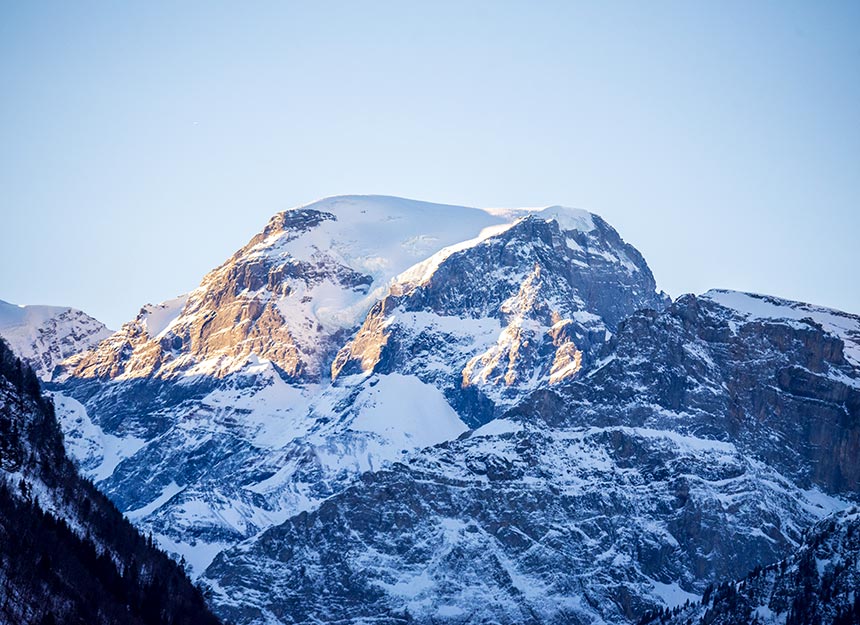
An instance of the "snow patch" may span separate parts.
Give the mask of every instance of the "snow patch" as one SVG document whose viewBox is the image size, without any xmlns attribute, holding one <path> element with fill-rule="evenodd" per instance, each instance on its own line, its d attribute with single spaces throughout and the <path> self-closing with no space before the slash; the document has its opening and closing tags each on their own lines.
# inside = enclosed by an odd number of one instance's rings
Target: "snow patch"
<svg viewBox="0 0 860 625">
<path fill-rule="evenodd" d="M 510 419 L 503 418 L 499 418 L 491 421 L 477 429 L 472 434 L 473 437 L 484 436 L 495 436 L 512 433 L 518 433 L 524 429 L 522 425 Z"/>
<path fill-rule="evenodd" d="M 585 210 L 560 206 L 550 206 L 534 213 L 541 218 L 547 220 L 553 220 L 557 222 L 562 230 L 567 231 L 577 230 L 583 232 L 589 232 L 595 229 L 595 226 L 592 214 Z"/>
<path fill-rule="evenodd" d="M 185 486 L 179 486 L 175 481 L 171 481 L 163 490 L 161 494 L 154 500 L 145 506 L 134 510 L 127 511 L 125 514 L 126 517 L 135 522 L 152 513 L 166 503 L 172 498 L 184 490 Z"/>
<path fill-rule="evenodd" d="M 654 588 L 654 594 L 662 600 L 667 607 L 672 608 L 682 605 L 688 600 L 694 605 L 699 602 L 700 596 L 688 592 L 684 590 L 675 582 L 668 584 L 651 579 L 651 582 Z"/>
<path fill-rule="evenodd" d="M 375 433 L 386 439 L 394 450 L 422 448 L 455 438 L 468 429 L 437 388 L 421 381 L 417 377 L 398 374 L 377 376 L 360 394 L 355 401 L 356 417 L 350 424 L 351 430 Z"/>
<path fill-rule="evenodd" d="M 173 299 L 168 300 L 157 305 L 148 304 L 141 310 L 141 324 L 148 334 L 150 338 L 157 339 L 164 335 L 180 315 L 184 306 L 188 299 L 188 293 Z"/>
</svg>

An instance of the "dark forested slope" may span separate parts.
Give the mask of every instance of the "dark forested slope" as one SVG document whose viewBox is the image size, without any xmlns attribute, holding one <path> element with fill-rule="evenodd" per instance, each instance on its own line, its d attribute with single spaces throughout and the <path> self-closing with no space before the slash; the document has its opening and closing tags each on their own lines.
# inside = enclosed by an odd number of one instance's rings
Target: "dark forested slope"
<svg viewBox="0 0 860 625">
<path fill-rule="evenodd" d="M 0 623 L 30 624 L 59 623 L 96 625 L 113 623 L 182 625 L 218 623 L 206 606 L 199 590 L 191 584 L 184 571 L 138 532 L 90 482 L 82 478 L 67 457 L 52 403 L 41 394 L 38 381 L 32 370 L 15 357 L 5 343 L 0 341 L 0 484 Z"/>
</svg>

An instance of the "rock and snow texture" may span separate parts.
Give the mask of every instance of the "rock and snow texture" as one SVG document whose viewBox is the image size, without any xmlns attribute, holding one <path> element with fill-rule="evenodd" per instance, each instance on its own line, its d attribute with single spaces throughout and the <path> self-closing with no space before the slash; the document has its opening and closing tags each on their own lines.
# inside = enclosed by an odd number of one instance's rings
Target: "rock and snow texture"
<svg viewBox="0 0 860 625">
<path fill-rule="evenodd" d="M 82 358 L 71 370 L 73 376 L 117 379 L 203 375 L 220 377 L 240 369 L 254 356 L 268 359 L 295 381 L 316 381 L 325 376 L 331 350 L 336 350 L 343 333 L 352 330 L 397 275 L 444 247 L 506 226 L 517 215 L 378 196 L 348 196 L 327 199 L 274 215 L 265 229 L 223 264 L 208 274 L 194 292 L 161 305 L 144 307 L 137 319 L 127 324 L 103 348 Z"/>
<path fill-rule="evenodd" d="M 648 611 L 698 598 L 709 583 L 739 577 L 758 565 L 769 564 L 793 552 L 812 523 L 858 497 L 857 446 L 860 435 L 860 371 L 844 354 L 851 347 L 834 328 L 852 323 L 852 316 L 830 311 L 840 320 L 827 328 L 815 320 L 753 316 L 705 297 L 684 296 L 663 311 L 643 310 L 625 319 L 591 365 L 574 378 L 539 389 L 506 414 L 458 440 L 438 445 L 361 479 L 306 515 L 299 515 L 218 557 L 205 575 L 224 614 L 241 622 L 365 622 L 374 618 L 411 618 L 418 622 L 578 623 L 630 621 Z M 242 589 L 277 588 L 264 597 Z"/>
<path fill-rule="evenodd" d="M 774 562 L 797 547 L 806 528 L 860 493 L 860 375 L 857 316 L 767 297 L 722 291 L 667 301 L 640 254 L 598 216 L 576 209 L 478 210 L 376 196 L 329 198 L 277 214 L 265 229 L 186 295 L 141 310 L 137 317 L 92 349 L 69 358 L 51 384 L 70 448 L 83 469 L 130 519 L 187 562 L 208 586 L 221 613 L 240 623 L 345 622 L 475 622 L 627 622 L 643 612 L 698 596 L 710 582 L 742 575 L 755 564 Z"/>
<path fill-rule="evenodd" d="M 664 617 L 661 621 L 677 625 L 691 623 L 713 625 L 729 625 L 737 623 L 758 623 L 762 625 L 791 625 L 809 623 L 824 623 L 836 625 L 850 625 L 860 622 L 860 511 L 855 507 L 831 516 L 819 522 L 805 535 L 801 546 L 782 561 L 763 567 L 757 567 L 748 575 L 737 581 L 725 582 L 708 590 L 701 603 L 679 611 L 670 618 Z M 660 615 L 654 614 L 650 622 L 661 623 Z"/>
<path fill-rule="evenodd" d="M 78 310 L 66 307 L 46 306 L 19 306 L 0 300 L 0 337 L 6 340 L 15 353 L 32 367 L 41 379 L 50 380 L 57 365 L 64 360 L 95 345 L 112 333 L 101 322 Z"/>
<path fill-rule="evenodd" d="M 722 290 L 712 290 L 703 295 L 704 298 L 736 311 L 747 320 L 776 320 L 793 321 L 797 324 L 817 324 L 829 334 L 837 337 L 844 342 L 843 356 L 856 367 L 860 365 L 860 316 L 848 314 L 844 312 L 794 301 L 790 301 L 764 295 Z"/>
<path fill-rule="evenodd" d="M 70 446 L 82 466 L 129 516 L 200 573 L 218 551 L 310 508 L 350 484 L 361 472 L 379 469 L 419 449 L 458 437 L 471 426 L 484 422 L 544 382 L 574 377 L 623 317 L 641 307 L 665 304 L 642 257 L 599 217 L 573 208 L 483 210 L 375 196 L 328 199 L 277 214 L 260 234 L 203 279 L 198 289 L 162 304 L 144 306 L 137 317 L 94 349 L 68 360 L 55 388 Z M 354 363 L 376 350 L 382 352 L 385 365 L 362 367 Z M 396 302 L 396 315 L 379 316 Z M 388 328 L 378 336 L 367 329 L 378 326 Z"/>
<path fill-rule="evenodd" d="M 764 459 L 804 487 L 815 485 L 834 493 L 856 496 L 860 490 L 860 386 L 860 369 L 847 354 L 857 348 L 856 333 L 860 320 L 855 316 L 799 303 L 785 309 L 805 308 L 806 314 L 799 320 L 785 313 L 770 317 L 751 316 L 748 312 L 725 304 L 728 293 L 717 299 L 710 293 L 700 297 L 682 296 L 663 312 L 640 311 L 623 322 L 592 370 L 560 387 L 539 390 L 516 410 L 530 410 L 549 422 L 559 413 L 584 425 L 610 425 L 623 419 L 632 425 L 676 431 L 702 437 L 734 441 L 747 454 Z M 731 301 L 757 301 L 761 296 L 733 293 Z M 811 316 L 829 315 L 835 325 L 824 326 Z"/>
<path fill-rule="evenodd" d="M 442 389 L 468 425 L 478 426 L 538 387 L 555 384 L 572 377 L 593 360 L 593 356 L 623 318 L 642 308 L 661 308 L 667 301 L 657 293 L 653 276 L 641 256 L 599 217 L 578 211 L 556 208 L 527 216 L 498 234 L 444 251 L 398 278 L 385 297 L 373 307 L 356 336 L 335 356 L 332 374 L 407 371 Z"/>
<path fill-rule="evenodd" d="M 537 428 L 525 422 L 513 431 L 474 435 L 429 449 L 406 463 L 363 475 L 359 482 L 324 502 L 317 510 L 295 517 L 255 539 L 219 555 L 206 574 L 223 617 L 240 623 L 395 622 L 411 618 L 415 622 L 573 623 L 626 622 L 661 604 L 666 596 L 696 597 L 708 581 L 740 574 L 762 560 L 772 561 L 796 545 L 804 529 L 840 503 L 804 493 L 764 464 L 747 459 L 731 444 L 635 428 Z"/>
</svg>

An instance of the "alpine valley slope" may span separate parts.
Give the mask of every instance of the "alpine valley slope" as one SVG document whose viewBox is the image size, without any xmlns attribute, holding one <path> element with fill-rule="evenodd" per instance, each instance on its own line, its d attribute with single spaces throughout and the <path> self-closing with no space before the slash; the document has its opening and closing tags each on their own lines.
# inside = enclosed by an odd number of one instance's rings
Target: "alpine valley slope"
<svg viewBox="0 0 860 625">
<path fill-rule="evenodd" d="M 43 625 L 49 623 L 86 623 L 90 625 L 217 625 L 218 620 L 210 613 L 199 590 L 193 586 L 180 566 L 142 537 L 103 494 L 79 475 L 63 448 L 62 436 L 50 399 L 41 394 L 35 372 L 17 358 L 4 341 L 0 340 L 0 622 L 7 625 Z"/>
<path fill-rule="evenodd" d="M 701 604 L 652 615 L 642 622 L 675 624 L 730 625 L 752 623 L 759 625 L 800 625 L 808 623 L 826 623 L 834 625 L 851 625 L 860 622 L 860 525 L 860 511 L 855 507 L 817 523 L 806 535 L 800 547 L 783 560 L 766 567 L 757 567 L 750 574 L 735 582 L 725 582 L 714 588 L 707 589 Z"/>
<path fill-rule="evenodd" d="M 53 385 L 69 446 L 86 472 L 139 527 L 152 532 L 163 547 L 186 558 L 196 574 L 201 573 L 218 552 L 305 511 L 348 486 L 362 472 L 381 468 L 426 446 L 450 440 L 494 417 L 535 389 L 577 375 L 624 317 L 643 307 L 662 307 L 666 303 L 642 257 L 599 217 L 577 209 L 487 210 L 438 205 L 380 196 L 348 196 L 328 199 L 277 214 L 260 234 L 207 276 L 192 293 L 156 306 L 145 306 L 136 319 L 91 350 L 72 357 Z"/>
</svg>

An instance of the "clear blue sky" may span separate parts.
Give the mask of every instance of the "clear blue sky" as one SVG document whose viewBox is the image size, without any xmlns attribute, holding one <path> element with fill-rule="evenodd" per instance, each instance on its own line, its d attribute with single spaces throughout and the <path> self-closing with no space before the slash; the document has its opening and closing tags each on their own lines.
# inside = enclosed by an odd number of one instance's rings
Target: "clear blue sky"
<svg viewBox="0 0 860 625">
<path fill-rule="evenodd" d="M 305 3 L 5 2 L 0 7 L 0 208 L 2 215 L 0 298 L 19 303 L 67 304 L 82 308 L 117 328 L 146 302 L 163 300 L 195 287 L 202 275 L 242 245 L 278 210 L 336 193 L 378 193 L 477 206 L 570 205 L 600 213 L 644 253 L 662 288 L 674 296 L 718 286 L 764 292 L 860 312 L 860 2 L 757 2 L 309 2 Z"/>
</svg>

